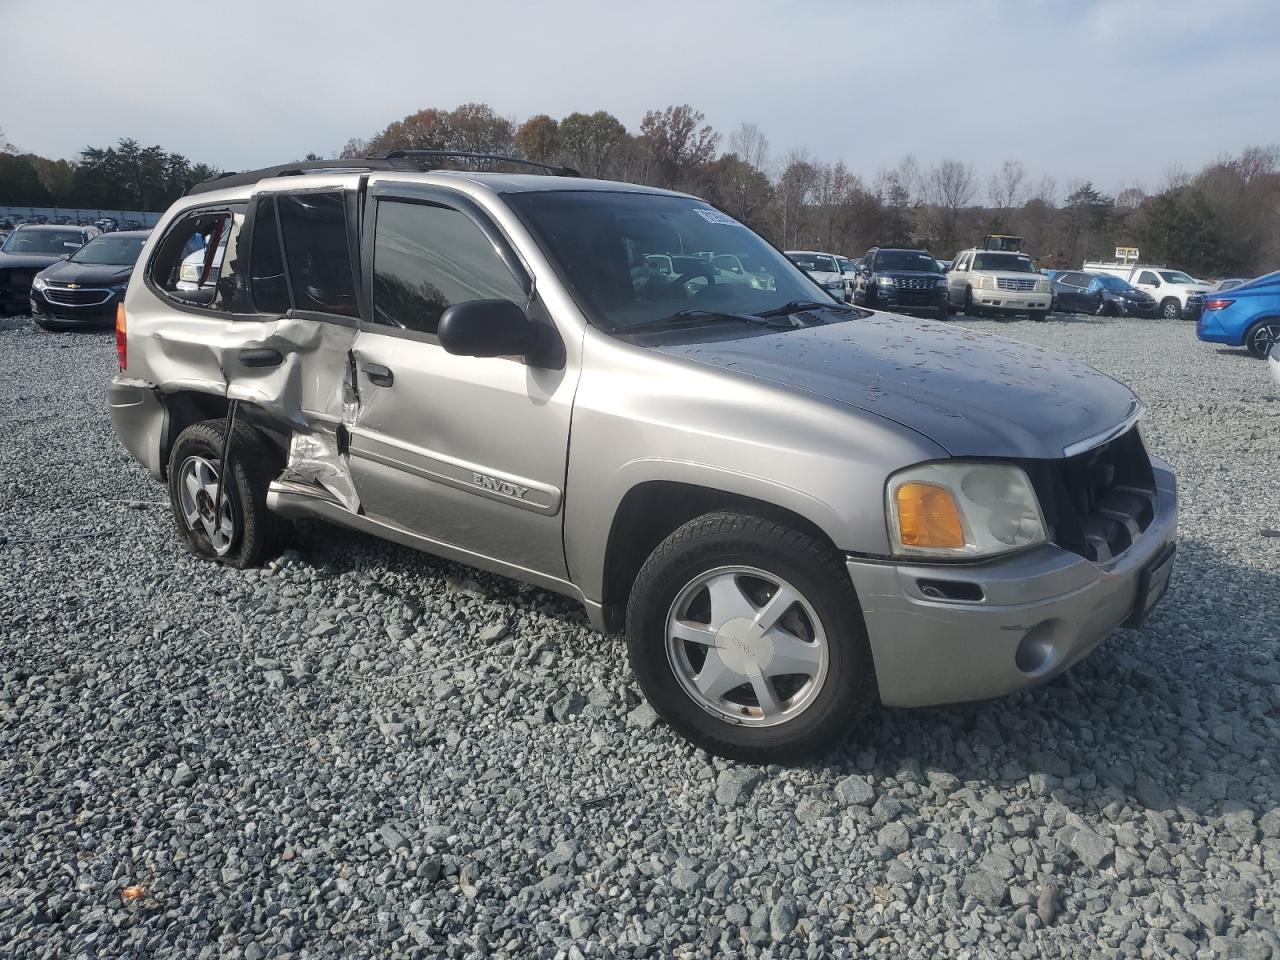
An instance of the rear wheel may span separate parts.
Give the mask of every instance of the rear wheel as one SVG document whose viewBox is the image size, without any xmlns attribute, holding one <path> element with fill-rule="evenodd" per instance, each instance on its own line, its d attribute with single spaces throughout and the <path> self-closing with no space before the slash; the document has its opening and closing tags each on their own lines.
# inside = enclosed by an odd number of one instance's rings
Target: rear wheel
<svg viewBox="0 0 1280 960">
<path fill-rule="evenodd" d="M 639 573 L 627 607 L 627 642 L 631 667 L 654 709 L 681 735 L 715 755 L 754 762 L 794 762 L 835 748 L 877 700 L 869 647 L 858 602 L 842 560 L 833 550 L 802 533 L 757 516 L 713 512 L 686 523 L 656 548 Z"/>
<path fill-rule="evenodd" d="M 1254 325 L 1247 333 L 1245 337 L 1245 345 L 1252 356 L 1261 359 L 1266 359 L 1273 345 L 1280 341 L 1280 318 L 1268 318 Z"/>
<path fill-rule="evenodd" d="M 223 420 L 209 420 L 190 425 L 180 434 L 171 451 L 168 466 L 168 485 L 172 510 L 181 538 L 194 554 L 239 568 L 256 566 L 278 549 L 288 525 L 266 509 L 267 487 L 280 468 L 278 454 L 258 431 L 239 422 L 234 427 L 220 507 L 215 509 L 226 424 Z"/>
<path fill-rule="evenodd" d="M 1182 309 L 1179 301 L 1175 298 L 1170 297 L 1162 301 L 1161 306 L 1161 316 L 1165 319 L 1176 320 L 1181 318 Z"/>
</svg>

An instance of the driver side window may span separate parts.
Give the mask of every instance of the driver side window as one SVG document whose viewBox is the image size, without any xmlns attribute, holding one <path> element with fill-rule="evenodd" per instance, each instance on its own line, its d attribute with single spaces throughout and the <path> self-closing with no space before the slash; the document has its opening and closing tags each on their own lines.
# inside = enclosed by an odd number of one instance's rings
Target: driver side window
<svg viewBox="0 0 1280 960">
<path fill-rule="evenodd" d="M 505 299 L 524 307 L 527 298 L 522 287 L 499 256 L 489 240 L 470 218 L 457 210 L 434 204 L 395 200 L 379 200 L 374 235 L 373 292 L 373 320 L 377 324 L 434 335 L 443 312 L 453 304 L 476 300 Z"/>
</svg>

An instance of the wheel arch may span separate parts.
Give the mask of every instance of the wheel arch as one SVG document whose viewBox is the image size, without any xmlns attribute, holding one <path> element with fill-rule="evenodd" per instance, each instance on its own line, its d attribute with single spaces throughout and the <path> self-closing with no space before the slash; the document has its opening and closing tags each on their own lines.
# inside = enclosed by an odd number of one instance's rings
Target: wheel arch
<svg viewBox="0 0 1280 960">
<path fill-rule="evenodd" d="M 609 631 L 621 629 L 631 588 L 642 565 L 658 544 L 686 522 L 709 512 L 725 510 L 758 516 L 784 524 L 806 534 L 836 552 L 840 549 L 816 521 L 784 506 L 750 496 L 683 481 L 654 479 L 640 482 L 628 490 L 615 510 L 605 551 L 601 598 L 604 624 Z"/>
<path fill-rule="evenodd" d="M 1251 341 L 1255 332 L 1263 326 L 1269 324 L 1280 324 L 1280 314 L 1268 314 L 1252 320 L 1245 326 L 1241 341 L 1242 346 L 1251 351 Z M 1266 354 L 1264 353 L 1261 358 L 1266 360 Z"/>
<path fill-rule="evenodd" d="M 166 412 L 165 423 L 160 439 L 159 463 L 163 480 L 167 478 L 168 460 L 174 444 L 185 429 L 196 422 L 225 419 L 229 408 L 228 398 L 222 394 L 186 389 L 163 394 L 161 399 Z M 237 409 L 237 418 L 258 430 L 280 454 L 282 463 L 287 454 L 288 436 L 275 429 L 270 417 L 254 404 L 241 401 Z"/>
</svg>

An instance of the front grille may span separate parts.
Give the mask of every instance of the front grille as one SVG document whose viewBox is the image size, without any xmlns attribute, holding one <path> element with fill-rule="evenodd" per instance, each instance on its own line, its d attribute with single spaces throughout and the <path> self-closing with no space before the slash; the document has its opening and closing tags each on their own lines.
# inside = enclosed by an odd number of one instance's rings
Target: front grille
<svg viewBox="0 0 1280 960">
<path fill-rule="evenodd" d="M 1027 279 L 1005 278 L 997 278 L 997 287 L 1002 290 L 1017 291 L 1030 291 L 1034 290 L 1036 281 L 1033 279 Z"/>
<path fill-rule="evenodd" d="M 931 290 L 936 286 L 937 282 L 935 278 L 908 278 L 895 280 L 895 285 L 898 289 L 913 290 Z"/>
<path fill-rule="evenodd" d="M 1123 553 L 1154 521 L 1156 510 L 1156 491 L 1153 469 L 1138 430 L 1135 426 L 1118 438 L 1071 458 L 1029 461 L 1024 464 L 1035 488 L 1048 524 L 1050 539 L 1060 546 L 1094 562 L 1104 563 Z"/>
<path fill-rule="evenodd" d="M 79 289 L 73 290 L 49 286 L 44 291 L 46 299 L 53 303 L 70 306 L 76 306 L 99 305 L 104 303 L 111 297 L 111 291 L 102 289 Z"/>
</svg>

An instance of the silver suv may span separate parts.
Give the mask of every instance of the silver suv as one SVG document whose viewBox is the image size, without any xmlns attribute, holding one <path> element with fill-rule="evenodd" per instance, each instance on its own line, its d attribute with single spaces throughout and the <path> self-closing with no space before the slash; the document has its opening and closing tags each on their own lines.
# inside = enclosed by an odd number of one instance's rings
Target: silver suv
<svg viewBox="0 0 1280 960">
<path fill-rule="evenodd" d="M 624 630 L 632 669 L 652 704 L 676 731 L 713 753 L 756 761 L 795 759 L 831 748 L 875 705 L 916 706 L 998 696 L 1046 680 L 1080 660 L 1118 625 L 1139 625 L 1169 583 L 1176 519 L 1175 479 L 1166 463 L 1148 455 L 1136 425 L 1142 408 L 1128 388 L 1082 364 L 1031 346 L 937 323 L 838 304 L 781 253 L 733 218 L 692 196 L 567 176 L 419 170 L 431 159 L 401 154 L 386 159 L 303 165 L 227 177 L 198 186 L 165 214 L 147 243 L 117 320 L 120 373 L 110 386 L 111 417 L 124 444 L 168 489 L 179 534 L 193 552 L 236 567 L 260 563 L 280 542 L 289 518 L 319 518 L 563 593 L 580 601 L 600 631 Z M 738 257 L 768 282 L 730 283 L 691 251 Z M 208 252 L 196 270 L 183 257 L 193 244 Z"/>
</svg>

